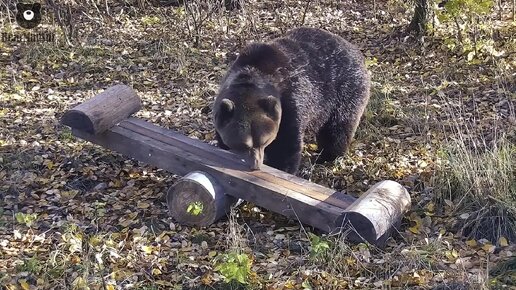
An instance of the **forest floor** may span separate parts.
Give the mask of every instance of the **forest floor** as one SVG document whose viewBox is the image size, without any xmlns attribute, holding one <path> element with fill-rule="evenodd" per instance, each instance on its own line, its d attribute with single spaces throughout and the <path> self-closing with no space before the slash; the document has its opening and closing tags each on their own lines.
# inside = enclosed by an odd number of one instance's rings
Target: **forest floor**
<svg viewBox="0 0 516 290">
<path fill-rule="evenodd" d="M 67 1 L 72 22 L 62 28 L 52 20 L 50 7 L 43 11 L 42 24 L 30 33 L 55 33 L 55 42 L 0 41 L 0 284 L 9 289 L 432 289 L 510 289 L 516 286 L 516 216 L 515 145 L 515 25 L 509 7 L 498 8 L 475 27 L 479 30 L 463 32 L 460 44 L 453 24 L 442 24 L 424 39 L 405 35 L 412 11 L 408 3 L 392 1 L 246 1 L 241 9 L 229 12 L 168 7 L 154 7 L 142 0 L 143 7 L 115 4 L 108 7 Z M 325 28 L 355 43 L 365 54 L 373 82 L 371 101 L 349 152 L 331 164 L 311 165 L 314 146 L 307 141 L 300 177 L 358 196 L 379 180 L 392 179 L 404 185 L 412 195 L 412 205 L 399 231 L 382 250 L 366 243 L 350 245 L 340 236 L 324 236 L 309 227 L 245 202 L 228 217 L 207 228 L 183 227 L 168 216 L 164 193 L 179 177 L 72 137 L 70 130 L 58 123 L 65 110 L 120 82 L 134 87 L 144 104 L 137 116 L 207 142 L 212 142 L 211 105 L 230 59 L 249 41 L 271 39 L 299 25 Z M 2 0 L 2 19 L 2 33 L 23 34 L 14 22 L 12 2 Z M 478 49 L 462 49 L 474 35 Z"/>
</svg>

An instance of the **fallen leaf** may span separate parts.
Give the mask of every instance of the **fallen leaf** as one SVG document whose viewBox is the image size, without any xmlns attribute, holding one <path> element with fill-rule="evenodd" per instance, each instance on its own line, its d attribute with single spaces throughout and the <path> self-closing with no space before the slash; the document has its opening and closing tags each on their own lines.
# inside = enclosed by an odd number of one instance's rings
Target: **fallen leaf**
<svg viewBox="0 0 516 290">
<path fill-rule="evenodd" d="M 477 245 L 477 241 L 473 239 L 469 240 L 468 241 L 467 239 L 466 244 L 471 247 L 476 247 Z"/>
<path fill-rule="evenodd" d="M 20 279 L 19 282 L 22 288 L 22 289 L 26 290 L 30 290 L 30 286 L 27 282 L 26 280 L 22 279 Z"/>
<path fill-rule="evenodd" d="M 508 244 L 508 240 L 505 237 L 501 236 L 499 239 L 499 245 L 502 247 L 506 247 L 510 244 Z"/>
</svg>

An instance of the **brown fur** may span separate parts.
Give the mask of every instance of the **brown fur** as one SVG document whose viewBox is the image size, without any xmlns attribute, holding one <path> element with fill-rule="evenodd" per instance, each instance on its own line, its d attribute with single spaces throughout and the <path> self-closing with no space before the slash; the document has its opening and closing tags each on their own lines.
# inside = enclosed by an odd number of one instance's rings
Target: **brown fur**
<svg viewBox="0 0 516 290">
<path fill-rule="evenodd" d="M 222 82 L 214 106 L 214 120 L 219 146 L 246 154 L 252 168 L 258 168 L 263 161 L 269 165 L 291 173 L 296 173 L 299 167 L 304 134 L 314 134 L 322 151 L 318 161 L 331 161 L 346 151 L 352 139 L 369 98 L 370 82 L 362 54 L 356 47 L 338 36 L 320 29 L 308 28 L 299 28 L 291 31 L 283 37 L 275 39 L 267 43 L 254 43 L 245 48 L 232 65 Z"/>
</svg>

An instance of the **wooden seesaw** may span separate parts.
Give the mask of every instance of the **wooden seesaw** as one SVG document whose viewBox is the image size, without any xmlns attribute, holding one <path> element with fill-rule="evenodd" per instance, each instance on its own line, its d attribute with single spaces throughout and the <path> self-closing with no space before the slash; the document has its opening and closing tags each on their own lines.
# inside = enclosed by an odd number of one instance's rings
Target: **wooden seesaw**
<svg viewBox="0 0 516 290">
<path fill-rule="evenodd" d="M 153 165 L 184 177 L 169 189 L 166 196 L 169 212 L 179 223 L 190 225 L 207 226 L 215 222 L 229 211 L 231 205 L 240 198 L 272 211 L 294 219 L 328 233 L 335 233 L 343 229 L 353 228 L 348 235 L 349 240 L 357 242 L 365 241 L 377 245 L 382 245 L 410 205 L 411 199 L 406 189 L 396 182 L 387 180 L 377 183 L 358 199 L 264 165 L 261 170 L 251 171 L 242 158 L 235 154 L 173 131 L 130 116 L 141 108 L 141 100 L 130 87 L 123 85 L 116 85 L 64 113 L 61 124 L 71 127 L 73 135 L 148 164 Z"/>
</svg>

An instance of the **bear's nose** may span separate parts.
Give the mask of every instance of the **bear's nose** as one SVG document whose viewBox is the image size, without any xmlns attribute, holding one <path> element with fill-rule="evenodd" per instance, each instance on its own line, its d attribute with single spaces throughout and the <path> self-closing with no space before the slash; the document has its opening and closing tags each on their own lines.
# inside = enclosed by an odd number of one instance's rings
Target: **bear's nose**
<svg viewBox="0 0 516 290">
<path fill-rule="evenodd" d="M 29 21 L 33 19 L 34 15 L 34 12 L 31 10 L 27 10 L 23 12 L 23 16 L 25 20 Z"/>
<path fill-rule="evenodd" d="M 249 165 L 252 171 L 253 170 L 259 170 L 263 164 L 264 156 L 264 148 L 253 148 L 248 152 L 246 161 Z"/>
</svg>

